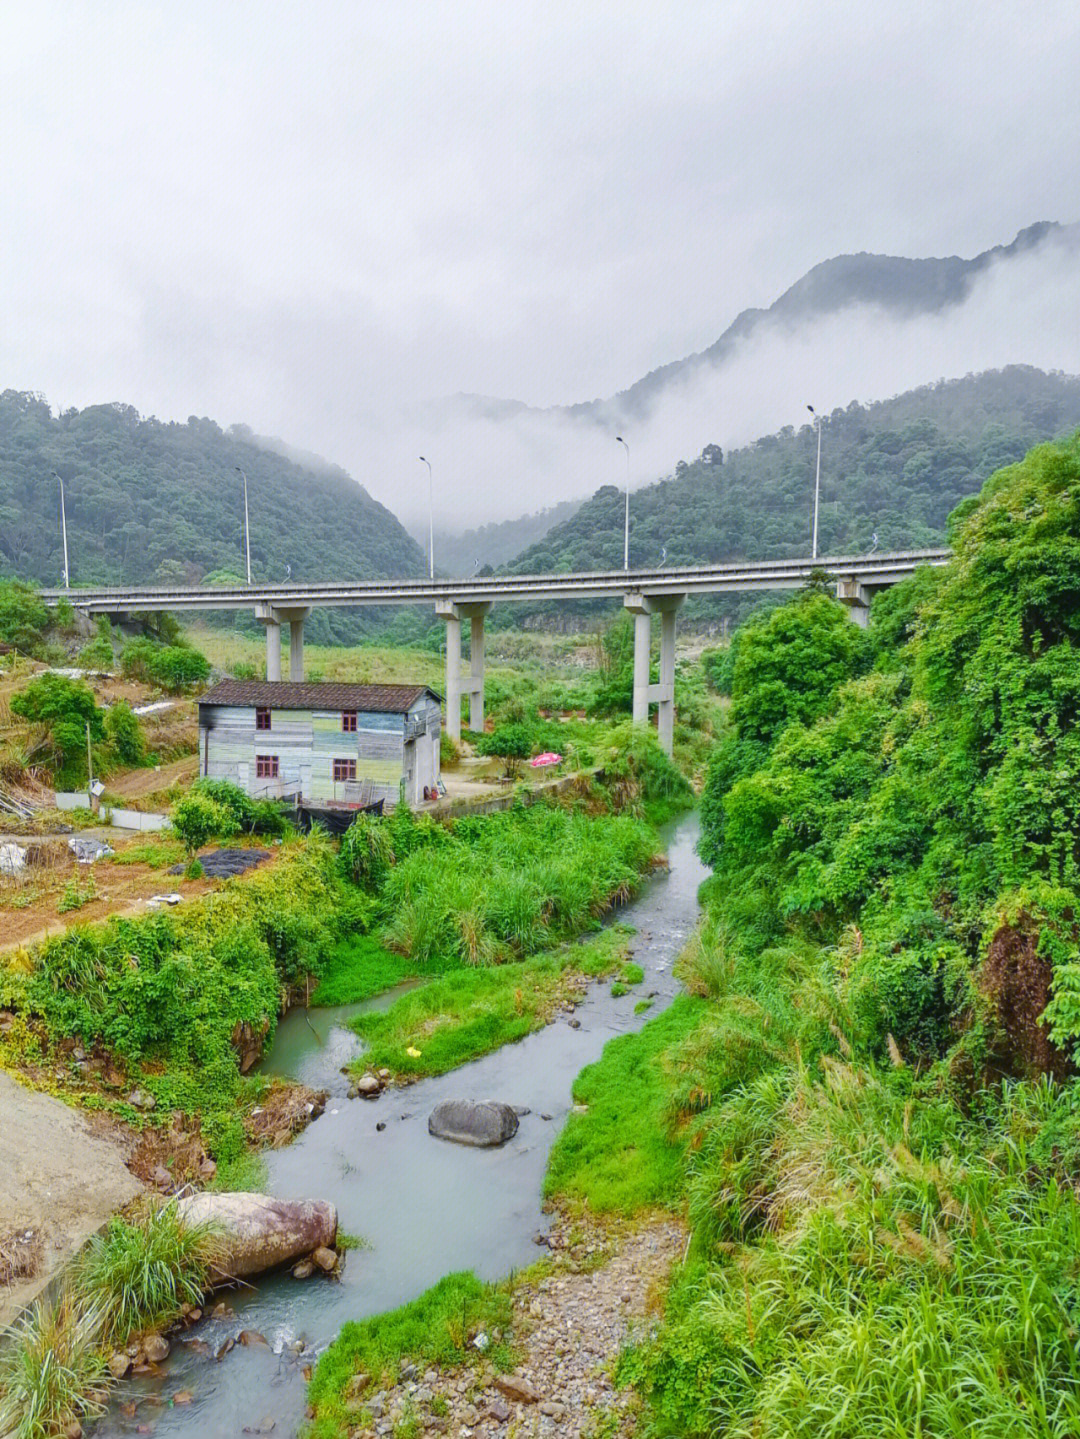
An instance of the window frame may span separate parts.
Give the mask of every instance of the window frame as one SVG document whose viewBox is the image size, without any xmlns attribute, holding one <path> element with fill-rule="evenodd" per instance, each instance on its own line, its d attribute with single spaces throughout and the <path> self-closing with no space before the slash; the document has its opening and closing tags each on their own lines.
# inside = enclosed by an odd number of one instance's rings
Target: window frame
<svg viewBox="0 0 1080 1439">
<path fill-rule="evenodd" d="M 333 784 L 346 783 L 355 783 L 357 779 L 357 761 L 355 757 L 332 757 L 332 780 Z M 344 767 L 347 772 L 343 774 L 339 773 L 339 767 Z"/>
<path fill-rule="evenodd" d="M 353 711 L 345 710 L 341 712 L 342 724 L 342 732 L 355 734 L 358 730 L 358 711 L 352 710 Z"/>
<path fill-rule="evenodd" d="M 280 755 L 265 755 L 255 754 L 256 779 L 280 779 Z"/>
<path fill-rule="evenodd" d="M 255 709 L 255 728 L 257 732 L 269 732 L 272 728 L 272 709 L 268 706 L 257 706 Z"/>
</svg>

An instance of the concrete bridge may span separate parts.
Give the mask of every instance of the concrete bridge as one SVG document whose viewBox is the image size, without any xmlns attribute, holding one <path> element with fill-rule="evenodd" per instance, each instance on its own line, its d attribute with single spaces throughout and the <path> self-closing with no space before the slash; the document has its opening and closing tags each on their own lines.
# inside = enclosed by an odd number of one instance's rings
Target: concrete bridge
<svg viewBox="0 0 1080 1439">
<path fill-rule="evenodd" d="M 952 552 L 943 548 L 864 555 L 757 562 L 735 562 L 710 566 L 534 575 L 501 575 L 460 580 L 361 581 L 273 584 L 197 589 L 173 587 L 109 587 L 42 591 L 43 601 L 53 605 L 65 599 L 86 613 L 122 614 L 188 610 L 252 609 L 266 629 L 268 680 L 281 680 L 281 626 L 289 624 L 289 679 L 303 681 L 303 624 L 312 607 L 410 605 L 431 603 L 447 627 L 446 664 L 447 732 L 459 739 L 462 695 L 470 696 L 470 727 L 477 731 L 483 727 L 485 618 L 495 601 L 547 600 L 621 597 L 635 620 L 633 722 L 646 723 L 651 702 L 658 705 L 658 737 L 669 754 L 673 742 L 676 612 L 690 594 L 801 588 L 813 575 L 827 575 L 855 621 L 865 626 L 872 594 L 903 579 L 922 566 L 947 563 Z M 650 684 L 651 617 L 656 612 L 661 618 L 660 683 Z M 461 621 L 468 620 L 471 634 L 470 673 L 461 674 Z"/>
</svg>

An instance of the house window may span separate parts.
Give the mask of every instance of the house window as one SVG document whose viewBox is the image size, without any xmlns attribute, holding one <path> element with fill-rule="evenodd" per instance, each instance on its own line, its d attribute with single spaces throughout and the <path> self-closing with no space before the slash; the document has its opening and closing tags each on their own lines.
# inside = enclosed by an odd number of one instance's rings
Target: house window
<svg viewBox="0 0 1080 1439">
<path fill-rule="evenodd" d="M 256 777 L 262 779 L 275 779 L 279 777 L 279 757 L 275 755 L 256 755 Z"/>
<path fill-rule="evenodd" d="M 358 716 L 356 711 L 345 711 L 342 715 L 342 728 L 343 732 L 356 732 L 358 727 Z"/>
<path fill-rule="evenodd" d="M 334 758 L 333 763 L 333 779 L 335 783 L 355 781 L 357 777 L 357 762 L 355 758 Z"/>
<path fill-rule="evenodd" d="M 271 728 L 271 710 L 268 708 L 256 708 L 256 729 L 262 731 L 269 731 Z"/>
</svg>

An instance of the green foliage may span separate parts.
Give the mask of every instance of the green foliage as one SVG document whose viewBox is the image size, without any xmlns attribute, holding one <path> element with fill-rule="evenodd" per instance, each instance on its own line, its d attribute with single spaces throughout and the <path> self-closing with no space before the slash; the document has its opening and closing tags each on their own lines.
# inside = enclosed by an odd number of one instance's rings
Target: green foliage
<svg viewBox="0 0 1080 1439">
<path fill-rule="evenodd" d="M 111 640 L 99 635 L 80 650 L 77 663 L 80 667 L 87 670 L 111 671 L 114 661 L 114 654 Z"/>
<path fill-rule="evenodd" d="M 309 1401 L 316 1414 L 307 1433 L 310 1439 L 337 1439 L 355 1420 L 355 1409 L 350 1408 L 350 1382 L 356 1374 L 367 1375 L 371 1395 L 396 1377 L 404 1361 L 415 1362 L 421 1369 L 429 1365 L 445 1370 L 461 1367 L 476 1356 L 468 1344 L 482 1330 L 492 1341 L 485 1357 L 498 1371 L 511 1368 L 514 1356 L 509 1343 L 512 1320 L 512 1288 L 509 1284 L 483 1285 L 471 1272 L 449 1274 L 431 1289 L 399 1309 L 358 1322 L 347 1322 L 336 1340 L 320 1359 L 309 1390 Z"/>
<path fill-rule="evenodd" d="M 396 859 L 390 827 L 379 817 L 361 811 L 356 817 L 342 838 L 340 852 L 343 866 L 354 884 L 377 888 L 383 882 Z"/>
<path fill-rule="evenodd" d="M 209 678 L 210 666 L 204 655 L 193 649 L 183 646 L 163 646 L 155 648 L 147 666 L 150 680 L 159 685 L 169 693 L 177 694 L 203 683 Z"/>
<path fill-rule="evenodd" d="M 252 564 L 256 580 L 283 581 L 289 565 L 294 580 L 329 578 L 394 578 L 427 574 L 423 553 L 391 513 L 341 470 L 310 457 L 289 458 L 239 425 L 224 431 L 211 420 L 192 416 L 183 424 L 141 418 L 129 405 L 105 404 L 53 414 L 41 397 L 9 390 L 0 395 L 0 573 L 16 573 L 55 585 L 63 565 L 56 515 L 56 488 L 48 473 L 58 469 L 66 483 L 69 546 L 75 583 L 171 584 L 183 587 L 208 580 L 215 571 L 239 571 L 243 561 L 243 505 L 238 465 L 246 472 L 252 497 Z M 309 643 L 350 642 L 386 619 L 379 611 L 316 610 L 305 627 Z"/>
<path fill-rule="evenodd" d="M 289 832 L 291 827 L 280 805 L 272 801 L 254 799 L 238 786 L 224 779 L 198 778 L 192 786 L 191 792 L 207 797 L 223 809 L 230 817 L 235 827 L 232 832 L 279 837 Z"/>
<path fill-rule="evenodd" d="M 652 823 L 660 823 L 690 806 L 694 797 L 685 776 L 662 749 L 654 733 L 641 727 L 624 724 L 614 729 L 609 736 L 610 749 L 604 763 L 603 780 L 618 808 L 641 807 Z"/>
<path fill-rule="evenodd" d="M 491 733 L 478 736 L 475 745 L 477 752 L 483 755 L 494 755 L 504 760 L 507 776 L 513 778 L 519 771 L 521 762 L 532 754 L 535 744 L 534 734 L 531 728 L 524 723 L 498 725 Z"/>
<path fill-rule="evenodd" d="M 119 701 L 105 713 L 104 724 L 105 734 L 118 758 L 126 764 L 134 766 L 141 765 L 145 759 L 145 743 L 139 719 L 125 701 Z"/>
<path fill-rule="evenodd" d="M 101 1339 L 107 1344 L 122 1345 L 133 1331 L 159 1326 L 175 1317 L 184 1303 L 200 1304 L 208 1286 L 211 1262 L 216 1248 L 214 1235 L 207 1226 L 185 1225 L 181 1220 L 174 1202 L 149 1211 L 136 1223 L 114 1216 L 102 1233 L 93 1237 L 79 1259 L 74 1278 L 75 1288 L 85 1301 L 100 1307 L 104 1316 Z"/>
<path fill-rule="evenodd" d="M 418 978 L 423 972 L 412 961 L 388 950 L 371 935 L 353 934 L 340 942 L 326 958 L 319 983 L 311 997 L 312 1004 L 328 1007 L 358 1003 L 386 991 L 405 981 Z"/>
<path fill-rule="evenodd" d="M 11 699 L 11 709 L 14 714 L 44 729 L 52 753 L 56 774 L 86 778 L 86 728 L 89 724 L 91 741 L 101 740 L 104 731 L 103 712 L 98 706 L 92 692 L 86 684 L 60 675 L 45 673 L 37 676 Z"/>
<path fill-rule="evenodd" d="M 583 1069 L 573 1083 L 574 1102 L 587 1106 L 587 1113 L 571 1113 L 552 1150 L 544 1186 L 545 1197 L 587 1206 L 591 1212 L 629 1214 L 654 1206 L 678 1207 L 682 1192 L 681 1146 L 669 1137 L 666 1122 L 667 1088 L 665 1073 L 666 1051 L 692 1031 L 700 1021 L 700 1003 L 685 996 L 637 1033 L 619 1036 L 606 1044 L 601 1060 Z"/>
<path fill-rule="evenodd" d="M 623 946 L 619 937 L 609 930 L 587 945 L 580 944 L 495 968 L 451 969 L 445 976 L 403 994 L 387 1011 L 359 1014 L 351 1026 L 367 1043 L 357 1068 L 386 1067 L 411 1078 L 446 1073 L 543 1027 L 550 1019 L 558 1000 L 567 994 L 567 980 L 583 974 L 595 979 L 619 967 Z"/>
<path fill-rule="evenodd" d="M 239 825 L 232 811 L 206 793 L 193 789 L 180 800 L 171 813 L 170 822 L 173 830 L 184 845 L 189 857 L 193 857 L 198 850 L 215 838 L 228 837 L 238 832 Z"/>
<path fill-rule="evenodd" d="M 31 587 L 12 580 L 0 579 L 0 640 L 29 655 L 35 654 L 43 642 L 49 622 L 48 610 Z"/>
<path fill-rule="evenodd" d="M 0 1425 L 4 1434 L 12 1439 L 54 1439 L 66 1429 L 103 1412 L 104 1405 L 92 1396 L 108 1375 L 97 1338 L 102 1317 L 100 1309 L 82 1309 L 75 1304 L 69 1292 L 63 1292 L 54 1304 L 41 1299 L 17 1322 L 10 1339 L 0 1351 Z"/>
</svg>

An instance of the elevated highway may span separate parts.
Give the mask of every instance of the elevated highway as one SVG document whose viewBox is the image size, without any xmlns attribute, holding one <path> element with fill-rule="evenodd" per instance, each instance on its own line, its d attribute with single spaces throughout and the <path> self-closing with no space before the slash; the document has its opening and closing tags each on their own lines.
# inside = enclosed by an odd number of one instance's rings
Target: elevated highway
<svg viewBox="0 0 1080 1439">
<path fill-rule="evenodd" d="M 872 594 L 905 578 L 924 565 L 939 566 L 948 562 L 952 551 L 941 548 L 873 554 L 636 570 L 597 571 L 572 574 L 500 575 L 467 579 L 421 579 L 242 585 L 207 588 L 113 586 L 42 591 L 42 599 L 51 606 L 65 599 L 87 614 L 119 614 L 252 608 L 267 633 L 267 679 L 281 680 L 281 626 L 290 626 L 289 679 L 303 680 L 303 624 L 313 607 L 413 605 L 431 603 L 447 626 L 447 729 L 455 739 L 461 735 L 461 696 L 469 694 L 471 728 L 483 726 L 484 619 L 495 601 L 562 600 L 620 597 L 635 618 L 634 721 L 646 722 L 650 702 L 657 702 L 659 738 L 670 754 L 674 720 L 675 615 L 689 595 L 727 592 L 801 588 L 814 574 L 828 577 L 855 620 L 865 625 Z M 652 614 L 661 615 L 660 681 L 649 683 Z M 470 674 L 461 675 L 461 620 L 468 619 L 471 629 Z"/>
</svg>

